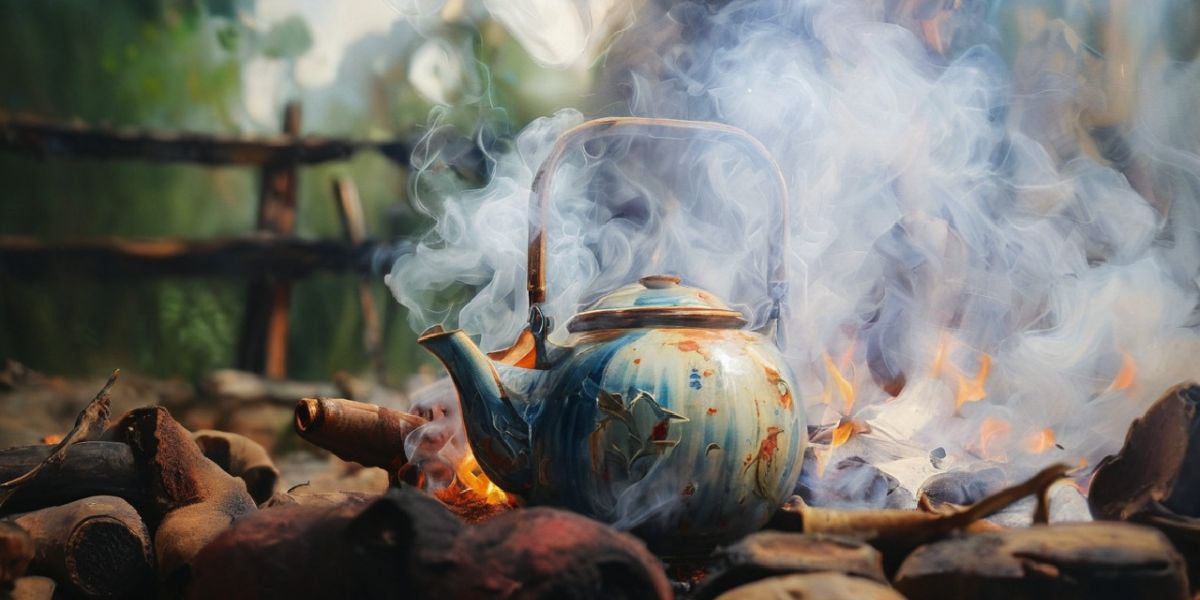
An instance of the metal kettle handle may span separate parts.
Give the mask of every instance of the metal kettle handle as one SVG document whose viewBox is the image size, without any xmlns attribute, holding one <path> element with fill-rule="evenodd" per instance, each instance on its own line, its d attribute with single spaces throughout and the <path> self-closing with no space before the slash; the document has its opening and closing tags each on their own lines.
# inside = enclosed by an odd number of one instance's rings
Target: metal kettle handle
<svg viewBox="0 0 1200 600">
<path fill-rule="evenodd" d="M 539 168 L 533 182 L 529 208 L 528 278 L 527 285 L 530 308 L 530 326 L 536 337 L 549 333 L 540 306 L 546 299 L 546 224 L 549 217 L 549 195 L 554 174 L 567 151 L 574 146 L 599 138 L 623 135 L 632 130 L 642 133 L 663 135 L 680 130 L 690 130 L 729 142 L 763 161 L 772 173 L 777 189 L 778 222 L 774 224 L 769 235 L 768 278 L 768 292 L 773 302 L 770 320 L 779 319 L 787 282 L 786 256 L 788 211 L 788 192 L 782 171 L 765 146 L 757 139 L 742 129 L 716 122 L 636 117 L 613 117 L 588 121 L 572 128 L 559 137 L 555 145 Z"/>
</svg>

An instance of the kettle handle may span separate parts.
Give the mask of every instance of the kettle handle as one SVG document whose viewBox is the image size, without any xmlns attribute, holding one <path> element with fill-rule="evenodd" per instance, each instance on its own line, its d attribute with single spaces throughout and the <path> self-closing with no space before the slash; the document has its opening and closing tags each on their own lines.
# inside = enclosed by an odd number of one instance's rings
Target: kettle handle
<svg viewBox="0 0 1200 600">
<path fill-rule="evenodd" d="M 775 324 L 780 316 L 787 286 L 786 249 L 787 243 L 788 191 L 781 169 L 765 146 L 757 139 L 742 129 L 717 122 L 637 117 L 613 117 L 587 121 L 570 129 L 561 135 L 538 170 L 533 182 L 529 208 L 529 228 L 527 285 L 530 309 L 530 326 L 535 336 L 542 337 L 549 332 L 540 307 L 546 297 L 546 225 L 549 215 L 549 195 L 553 176 L 566 152 L 574 146 L 594 139 L 625 134 L 630 130 L 651 134 L 668 134 L 673 131 L 688 130 L 711 134 L 716 138 L 724 139 L 760 158 L 769 168 L 776 183 L 778 220 L 769 235 L 768 278 L 768 292 L 773 302 L 770 323 Z"/>
</svg>

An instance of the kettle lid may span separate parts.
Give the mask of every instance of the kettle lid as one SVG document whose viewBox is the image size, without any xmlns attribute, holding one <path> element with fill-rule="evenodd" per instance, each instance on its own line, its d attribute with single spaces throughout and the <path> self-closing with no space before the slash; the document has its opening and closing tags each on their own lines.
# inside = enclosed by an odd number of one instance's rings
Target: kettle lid
<svg viewBox="0 0 1200 600">
<path fill-rule="evenodd" d="M 741 328 L 748 322 L 740 312 L 732 309 L 708 292 L 698 288 L 682 285 L 680 277 L 669 275 L 652 275 L 641 278 L 638 282 L 621 287 L 602 297 L 575 316 L 567 325 L 568 331 L 575 332 L 592 330 L 654 327 Z"/>
</svg>

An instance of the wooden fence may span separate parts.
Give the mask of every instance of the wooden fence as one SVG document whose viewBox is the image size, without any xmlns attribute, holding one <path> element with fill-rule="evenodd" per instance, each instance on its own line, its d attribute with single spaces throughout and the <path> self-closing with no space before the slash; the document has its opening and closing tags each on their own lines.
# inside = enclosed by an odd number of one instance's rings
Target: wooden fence
<svg viewBox="0 0 1200 600">
<path fill-rule="evenodd" d="M 320 270 L 373 275 L 403 248 L 393 244 L 366 239 L 361 203 L 352 181 L 345 177 L 334 182 L 333 193 L 345 234 L 344 239 L 307 241 L 294 238 L 298 167 L 348 159 L 360 151 L 375 151 L 406 166 L 411 147 L 405 140 L 376 141 L 300 136 L 301 108 L 294 102 L 286 107 L 282 135 L 253 137 L 122 129 L 51 121 L 35 117 L 0 114 L 0 150 L 53 159 L 132 159 L 167 162 L 189 162 L 211 167 L 258 167 L 259 175 L 257 230 L 252 236 L 211 240 L 138 240 L 111 238 L 50 242 L 22 236 L 0 236 L 0 274 L 16 278 L 34 278 L 61 271 L 64 267 L 109 278 L 140 278 L 170 276 L 245 276 L 249 281 L 237 355 L 237 367 L 276 378 L 286 377 L 288 316 L 293 281 Z M 358 289 L 364 317 L 366 350 L 375 361 L 381 351 L 381 321 L 366 279 Z"/>
</svg>

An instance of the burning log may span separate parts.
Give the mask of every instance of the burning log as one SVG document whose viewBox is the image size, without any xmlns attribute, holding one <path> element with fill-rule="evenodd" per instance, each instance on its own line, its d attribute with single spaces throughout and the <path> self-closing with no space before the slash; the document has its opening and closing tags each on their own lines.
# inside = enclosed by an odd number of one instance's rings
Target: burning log
<svg viewBox="0 0 1200 600">
<path fill-rule="evenodd" d="M 947 507 L 936 511 L 890 510 L 868 510 L 860 511 L 828 509 L 809 507 L 799 497 L 795 497 L 777 512 L 768 526 L 777 530 L 844 535 L 864 540 L 882 551 L 886 562 L 892 564 L 917 546 L 956 531 L 964 529 L 1027 496 L 1038 493 L 1063 477 L 1069 468 L 1064 465 L 1053 465 L 1043 470 L 1025 482 L 1002 490 L 968 507 Z"/>
<path fill-rule="evenodd" d="M 195 557 L 192 565 L 194 578 L 186 596 L 192 598 L 290 598 L 353 597 L 357 598 L 434 597 L 420 592 L 433 589 L 436 580 L 451 578 L 455 573 L 449 551 L 462 526 L 440 503 L 412 487 L 396 488 L 369 503 L 349 502 L 325 506 L 304 505 L 282 506 L 251 515 L 220 534 Z"/>
<path fill-rule="evenodd" d="M 773 577 L 734 589 L 719 596 L 717 600 L 770 600 L 784 598 L 834 600 L 904 600 L 904 597 L 886 585 L 867 580 L 838 573 L 819 573 Z"/>
<path fill-rule="evenodd" d="M 1188 560 L 1192 582 L 1200 582 L 1200 479 L 1197 475 L 1200 471 L 1200 385 L 1188 382 L 1170 389 L 1148 409 L 1144 416 L 1131 424 L 1124 445 L 1117 455 L 1107 457 L 1097 465 L 1087 500 L 1093 516 L 1099 519 L 1134 521 L 1152 525 L 1167 535 Z"/>
<path fill-rule="evenodd" d="M 146 499 L 146 483 L 135 463 L 132 450 L 126 444 L 106 441 L 89 441 L 73 445 L 60 462 L 42 470 L 37 477 L 16 488 L 0 510 L 0 514 L 29 511 L 65 503 L 96 495 L 117 496 L 139 507 Z M 0 452 L 0 479 L 12 479 L 45 462 L 54 449 L 48 444 L 13 448 Z"/>
<path fill-rule="evenodd" d="M 153 580 L 153 552 L 149 532 L 136 510 L 121 498 L 108 496 L 98 496 L 17 516 L 13 520 L 32 537 L 37 552 L 29 567 L 30 573 L 48 576 L 60 583 L 77 598 L 117 598 L 132 597 L 148 591 Z"/>
<path fill-rule="evenodd" d="M 236 519 L 255 511 L 256 507 L 242 480 L 231 476 L 203 455 L 188 431 L 180 425 L 162 407 L 148 407 L 131 411 L 115 425 L 110 433 L 115 439 L 126 442 L 132 447 L 139 466 L 149 480 L 150 501 L 146 509 L 157 524 L 154 540 L 160 576 L 172 587 L 182 584 L 187 575 L 185 567 L 194 555 Z"/>
<path fill-rule="evenodd" d="M 57 586 L 55 581 L 49 578 L 40 576 L 26 576 L 16 580 L 11 590 L 5 591 L 0 591 L 0 599 L 7 600 L 53 600 Z"/>
<path fill-rule="evenodd" d="M 295 429 L 304 439 L 331 452 L 340 458 L 367 466 L 383 468 L 393 473 L 407 462 L 404 446 L 405 436 L 411 431 L 428 421 L 418 416 L 352 400 L 327 398 L 304 398 L 297 404 L 295 412 Z"/>
<path fill-rule="evenodd" d="M 259 444 L 244 436 L 223 431 L 203 430 L 191 434 L 205 456 L 219 466 L 227 473 L 243 480 L 251 497 L 260 504 L 270 499 L 275 492 L 279 480 L 280 474 L 266 450 Z"/>
<path fill-rule="evenodd" d="M 24 575 L 35 554 L 34 541 L 27 531 L 15 524 L 7 521 L 0 521 L 0 592 L 11 589 L 16 581 Z"/>
<path fill-rule="evenodd" d="M 1010 600 L 1044 598 L 1183 599 L 1187 597 L 1187 582 L 1183 561 L 1162 534 L 1150 528 L 1120 523 L 1075 523 L 1014 529 L 1001 532 L 971 535 L 937 542 L 917 549 L 904 562 L 895 579 L 896 588 L 911 600 L 929 600 L 971 598 L 992 598 Z"/>
<path fill-rule="evenodd" d="M 795 574 L 834 572 L 872 580 L 887 584 L 880 553 L 870 545 L 854 540 L 832 536 L 795 534 L 765 531 L 748 536 L 733 546 L 719 550 L 717 554 L 720 565 L 715 573 L 709 577 L 695 596 L 696 600 L 713 598 L 731 589 L 764 579 Z"/>
</svg>

